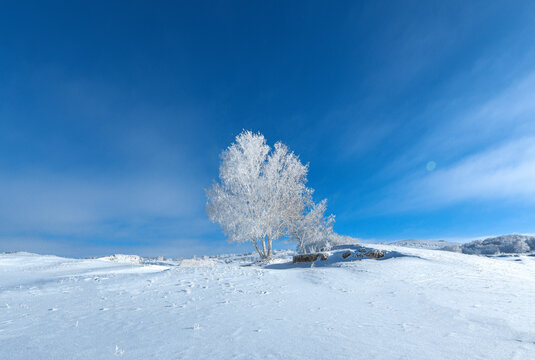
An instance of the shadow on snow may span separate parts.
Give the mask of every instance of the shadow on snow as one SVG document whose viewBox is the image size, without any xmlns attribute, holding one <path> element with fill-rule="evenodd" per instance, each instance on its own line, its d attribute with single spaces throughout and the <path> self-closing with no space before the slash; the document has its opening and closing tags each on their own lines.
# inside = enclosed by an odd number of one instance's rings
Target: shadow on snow
<svg viewBox="0 0 535 360">
<path fill-rule="evenodd" d="M 264 266 L 265 269 L 283 269 L 300 268 L 323 267 L 339 267 L 345 264 L 361 261 L 382 261 L 395 258 L 408 257 L 417 258 L 417 256 L 405 254 L 395 251 L 384 251 L 384 256 L 376 259 L 365 256 L 366 253 L 376 249 L 357 245 L 351 245 L 349 246 L 339 246 L 328 252 L 327 251 L 328 256 L 327 260 L 323 260 L 319 259 L 313 262 L 299 263 L 295 263 L 291 262 L 272 264 Z M 352 254 L 345 258 L 342 256 L 349 251 Z"/>
</svg>

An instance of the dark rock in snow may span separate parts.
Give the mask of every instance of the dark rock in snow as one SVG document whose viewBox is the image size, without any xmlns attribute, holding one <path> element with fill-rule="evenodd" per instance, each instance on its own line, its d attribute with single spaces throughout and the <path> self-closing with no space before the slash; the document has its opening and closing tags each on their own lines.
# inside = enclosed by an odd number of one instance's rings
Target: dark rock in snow
<svg viewBox="0 0 535 360">
<path fill-rule="evenodd" d="M 327 260 L 328 256 L 326 254 L 320 253 L 312 253 L 314 254 L 309 254 L 295 255 L 293 258 L 293 263 L 313 262 L 317 260 L 321 255 L 321 260 L 323 261 Z"/>
<path fill-rule="evenodd" d="M 385 256 L 385 254 L 383 251 L 375 249 L 373 249 L 366 253 L 366 257 L 367 256 L 371 258 L 376 259 L 381 258 Z"/>
<path fill-rule="evenodd" d="M 342 256 L 344 259 L 349 258 L 347 257 L 351 256 L 351 251 L 346 251 Z"/>
<path fill-rule="evenodd" d="M 312 262 L 316 261 L 318 259 L 319 255 L 320 254 L 303 254 L 301 255 L 295 255 L 293 258 L 293 263 Z"/>
</svg>

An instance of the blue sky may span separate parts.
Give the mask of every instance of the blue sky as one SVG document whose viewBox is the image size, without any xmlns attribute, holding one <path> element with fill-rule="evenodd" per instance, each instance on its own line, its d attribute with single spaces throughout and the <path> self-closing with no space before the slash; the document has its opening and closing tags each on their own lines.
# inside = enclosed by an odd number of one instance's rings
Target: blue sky
<svg viewBox="0 0 535 360">
<path fill-rule="evenodd" d="M 0 251 L 22 250 L 73 256 L 87 256 L 130 251 L 146 255 L 189 256 L 250 249 L 227 244 L 218 226 L 210 223 L 204 211 L 204 190 L 217 177 L 219 154 L 243 128 L 262 132 L 272 144 L 280 139 L 310 164 L 309 185 L 316 189 L 316 199 L 327 198 L 330 210 L 336 215 L 335 231 L 375 242 L 413 238 L 436 239 L 466 239 L 493 234 L 535 232 L 535 7 L 532 1 L 481 1 L 259 2 L 244 1 L 184 2 L 52 2 L 4 2 L 0 19 Z"/>
</svg>

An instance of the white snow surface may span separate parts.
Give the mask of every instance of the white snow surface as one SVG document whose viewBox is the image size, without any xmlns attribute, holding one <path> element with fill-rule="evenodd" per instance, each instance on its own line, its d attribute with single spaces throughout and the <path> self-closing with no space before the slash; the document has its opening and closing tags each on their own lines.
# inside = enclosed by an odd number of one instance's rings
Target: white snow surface
<svg viewBox="0 0 535 360">
<path fill-rule="evenodd" d="M 163 265 L 122 263 L 95 259 L 72 259 L 23 253 L 0 254 L 0 359 L 183 359 L 531 359 L 535 353 L 535 256 L 523 255 L 507 258 L 489 258 L 458 253 L 382 245 L 373 246 L 388 252 L 386 257 L 378 260 L 357 258 L 358 246 L 335 250 L 326 262 L 292 265 L 286 252 L 269 265 L 258 265 L 251 256 L 227 256 Z M 353 254 L 346 259 L 341 256 L 348 250 Z"/>
<path fill-rule="evenodd" d="M 98 258 L 98 260 L 108 261 L 115 262 L 123 264 L 142 264 L 143 262 L 143 258 L 137 255 L 132 255 L 116 254 L 114 255 Z"/>
<path fill-rule="evenodd" d="M 179 264 L 180 267 L 212 267 L 216 265 L 217 265 L 218 261 L 215 259 L 206 257 L 204 258 L 200 258 L 182 259 Z"/>
</svg>

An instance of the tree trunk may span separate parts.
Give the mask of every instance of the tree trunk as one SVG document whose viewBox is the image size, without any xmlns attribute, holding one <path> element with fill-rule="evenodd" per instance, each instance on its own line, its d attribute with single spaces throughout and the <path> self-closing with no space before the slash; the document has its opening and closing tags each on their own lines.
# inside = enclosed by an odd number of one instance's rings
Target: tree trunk
<svg viewBox="0 0 535 360">
<path fill-rule="evenodd" d="M 265 253 L 263 254 L 259 248 L 257 243 L 255 239 L 252 240 L 252 241 L 255 247 L 261 258 L 265 258 Z"/>
<path fill-rule="evenodd" d="M 265 258 L 267 257 L 266 254 L 267 254 L 266 249 L 265 239 L 263 236 L 262 240 L 263 256 L 261 257 Z"/>
<path fill-rule="evenodd" d="M 271 257 L 272 249 L 272 241 L 271 237 L 268 237 L 268 249 L 267 258 L 270 258 Z"/>
<path fill-rule="evenodd" d="M 306 254 L 306 250 L 304 244 L 300 235 L 296 232 L 294 232 L 293 235 L 298 241 L 298 245 L 301 249 L 303 254 Z"/>
<path fill-rule="evenodd" d="M 300 238 L 298 238 L 299 242 L 299 244 L 304 255 L 305 253 L 306 255 L 306 250 L 303 242 Z"/>
</svg>

